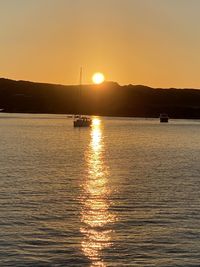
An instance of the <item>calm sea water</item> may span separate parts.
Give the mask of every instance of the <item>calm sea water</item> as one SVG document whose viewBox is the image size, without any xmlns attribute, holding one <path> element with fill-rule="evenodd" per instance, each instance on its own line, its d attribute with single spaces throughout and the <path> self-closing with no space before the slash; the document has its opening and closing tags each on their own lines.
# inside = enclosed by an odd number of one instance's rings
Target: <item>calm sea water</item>
<svg viewBox="0 0 200 267">
<path fill-rule="evenodd" d="M 73 129 L 72 120 L 63 115 L 48 115 L 0 114 L 0 266 L 70 266 L 74 267 L 79 266 L 101 267 L 116 266 L 200 266 L 200 121 L 172 120 L 167 124 L 160 124 L 157 119 L 94 118 L 92 129 Z"/>
</svg>

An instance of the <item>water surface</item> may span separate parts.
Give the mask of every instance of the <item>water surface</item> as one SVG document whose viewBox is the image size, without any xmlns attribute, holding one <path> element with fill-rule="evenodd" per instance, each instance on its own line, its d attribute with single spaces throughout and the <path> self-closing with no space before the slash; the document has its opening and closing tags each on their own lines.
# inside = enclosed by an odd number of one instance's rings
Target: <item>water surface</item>
<svg viewBox="0 0 200 267">
<path fill-rule="evenodd" d="M 200 266 L 200 167 L 199 163 L 200 147 L 200 122 L 190 120 L 172 120 L 167 124 L 160 124 L 157 119 L 95 118 L 93 127 L 84 129 L 73 129 L 72 120 L 63 115 L 47 115 L 5 114 L 1 113 L 0 118 L 0 212 L 1 216 L 0 225 L 0 266 L 99 266 L 103 267 L 114 266 Z"/>
</svg>

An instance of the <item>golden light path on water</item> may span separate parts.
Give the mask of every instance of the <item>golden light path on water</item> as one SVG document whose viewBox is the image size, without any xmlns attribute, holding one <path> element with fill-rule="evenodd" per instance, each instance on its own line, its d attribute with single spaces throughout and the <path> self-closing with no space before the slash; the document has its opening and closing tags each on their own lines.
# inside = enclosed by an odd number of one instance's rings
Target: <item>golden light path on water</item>
<svg viewBox="0 0 200 267">
<path fill-rule="evenodd" d="M 91 267 L 96 266 L 106 267 L 106 264 L 103 262 L 102 255 L 104 249 L 110 247 L 112 244 L 112 236 L 113 232 L 108 225 L 116 220 L 115 216 L 109 211 L 110 202 L 109 204 L 109 197 L 111 193 L 108 187 L 108 183 L 109 171 L 104 159 L 104 143 L 102 134 L 101 121 L 96 117 L 93 121 L 91 131 L 91 140 L 87 151 L 85 155 L 85 159 L 87 164 L 87 171 L 86 176 L 83 183 L 83 188 L 84 192 L 82 198 L 82 208 L 81 219 L 84 226 L 80 229 L 84 236 L 82 243 L 82 250 L 85 256 L 91 260 Z"/>
</svg>

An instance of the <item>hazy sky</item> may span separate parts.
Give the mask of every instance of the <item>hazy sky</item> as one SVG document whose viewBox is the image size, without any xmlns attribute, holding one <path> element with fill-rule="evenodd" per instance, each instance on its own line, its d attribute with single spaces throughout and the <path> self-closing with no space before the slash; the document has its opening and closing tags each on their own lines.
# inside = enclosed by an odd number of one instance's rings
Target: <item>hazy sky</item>
<svg viewBox="0 0 200 267">
<path fill-rule="evenodd" d="M 143 84 L 155 87 L 193 87 L 200 88 L 200 0 L 0 0 L 0 76 L 19 80 L 20 79 L 53 83 L 74 84 L 78 83 L 79 67 L 83 66 L 83 83 L 91 83 L 91 75 L 97 71 L 103 72 L 109 81 L 115 81 L 121 84 Z"/>
</svg>

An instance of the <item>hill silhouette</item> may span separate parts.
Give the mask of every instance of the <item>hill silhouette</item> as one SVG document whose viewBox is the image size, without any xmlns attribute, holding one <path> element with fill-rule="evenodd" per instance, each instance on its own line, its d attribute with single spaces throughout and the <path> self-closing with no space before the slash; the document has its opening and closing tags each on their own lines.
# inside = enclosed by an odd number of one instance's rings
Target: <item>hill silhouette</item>
<svg viewBox="0 0 200 267">
<path fill-rule="evenodd" d="M 167 113 L 172 118 L 200 118 L 200 90 L 196 89 L 177 89 L 173 88 L 167 89 L 157 88 L 157 89 L 141 85 L 131 85 L 121 86 L 114 82 L 106 82 L 100 85 L 82 85 L 81 91 L 78 85 L 67 86 L 54 84 L 40 83 L 25 81 L 18 81 L 2 78 L 0 78 L 0 108 L 7 112 L 40 113 L 75 114 L 87 114 L 113 116 L 155 117 L 158 117 L 160 113 Z"/>
</svg>

